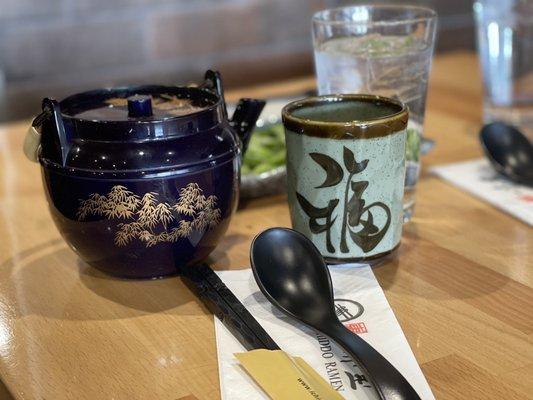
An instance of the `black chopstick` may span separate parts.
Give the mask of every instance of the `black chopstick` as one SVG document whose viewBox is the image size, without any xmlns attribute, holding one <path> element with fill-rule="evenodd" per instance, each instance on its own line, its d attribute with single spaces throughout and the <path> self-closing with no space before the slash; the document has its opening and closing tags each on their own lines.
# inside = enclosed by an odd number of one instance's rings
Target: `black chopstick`
<svg viewBox="0 0 533 400">
<path fill-rule="evenodd" d="M 216 315 L 247 350 L 260 349 L 279 350 L 279 347 L 252 315 L 248 311 L 212 269 L 207 264 L 203 263 L 182 268 L 180 272 L 185 279 L 186 284 L 193 290 L 211 312 Z"/>
</svg>

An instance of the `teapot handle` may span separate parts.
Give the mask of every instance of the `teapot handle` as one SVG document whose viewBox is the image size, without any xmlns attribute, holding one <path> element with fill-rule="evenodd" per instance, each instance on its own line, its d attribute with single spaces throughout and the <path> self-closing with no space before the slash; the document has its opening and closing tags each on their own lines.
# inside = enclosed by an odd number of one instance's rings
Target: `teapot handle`
<svg viewBox="0 0 533 400">
<path fill-rule="evenodd" d="M 233 114 L 230 124 L 236 132 L 242 143 L 242 148 L 243 152 L 246 151 L 250 138 L 256 122 L 266 102 L 262 100 L 250 99 L 240 99 Z M 205 74 L 205 80 L 201 87 L 215 92 L 222 100 L 223 111 L 225 118 L 228 118 L 223 89 L 222 80 L 219 72 L 217 71 L 208 70 Z"/>
<path fill-rule="evenodd" d="M 227 119 L 227 112 L 224 95 L 224 92 L 221 75 L 218 71 L 207 70 L 204 77 L 204 82 L 200 87 L 210 90 L 214 92 L 221 98 L 222 102 L 223 109 L 224 115 Z"/>
<path fill-rule="evenodd" d="M 25 155 L 32 161 L 37 162 L 39 152 L 44 148 L 47 158 L 56 153 L 59 146 L 59 157 L 54 157 L 59 159 L 53 161 L 59 161 L 61 165 L 65 166 L 69 148 L 65 129 L 61 115 L 59 103 L 55 100 L 48 98 L 44 98 L 42 104 L 43 112 L 34 119 L 26 135 L 23 147 Z M 45 130 L 43 135 L 43 125 Z"/>
</svg>

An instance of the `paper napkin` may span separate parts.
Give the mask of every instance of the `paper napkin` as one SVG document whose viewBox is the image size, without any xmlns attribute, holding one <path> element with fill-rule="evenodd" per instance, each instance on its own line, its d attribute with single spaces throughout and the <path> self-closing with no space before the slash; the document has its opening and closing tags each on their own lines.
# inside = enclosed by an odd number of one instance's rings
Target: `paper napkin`
<svg viewBox="0 0 533 400">
<path fill-rule="evenodd" d="M 346 399 L 379 399 L 368 378 L 357 366 L 337 345 L 322 335 L 304 326 L 281 313 L 271 305 L 258 289 L 250 269 L 235 271 L 221 271 L 217 272 L 222 280 L 283 350 L 292 356 L 302 357 L 319 374 Z M 417 391 L 423 400 L 435 399 L 393 313 L 370 267 L 366 265 L 344 265 L 330 267 L 338 316 L 348 328 L 357 333 L 380 352 L 401 372 Z M 219 320 L 215 318 L 215 326 L 222 400 L 267 400 L 268 398 L 239 364 L 233 353 L 245 352 L 244 347 L 238 342 Z"/>
<path fill-rule="evenodd" d="M 431 168 L 431 171 L 438 176 L 463 190 L 471 194 L 532 226 L 533 226 L 533 189 L 513 182 L 502 177 L 492 168 L 488 160 L 484 159 L 476 160 L 444 165 Z"/>
</svg>

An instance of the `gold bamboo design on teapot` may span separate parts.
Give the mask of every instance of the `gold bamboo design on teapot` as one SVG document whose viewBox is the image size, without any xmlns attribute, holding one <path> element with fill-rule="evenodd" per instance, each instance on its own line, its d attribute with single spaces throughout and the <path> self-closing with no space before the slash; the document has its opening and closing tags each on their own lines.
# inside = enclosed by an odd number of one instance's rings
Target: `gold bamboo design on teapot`
<svg viewBox="0 0 533 400">
<path fill-rule="evenodd" d="M 109 193 L 105 195 L 93 193 L 86 200 L 81 200 L 76 217 L 81 221 L 90 216 L 101 216 L 107 219 L 126 220 L 117 225 L 118 229 L 115 234 L 114 243 L 118 246 L 125 246 L 135 240 L 141 240 L 148 248 L 162 242 L 175 242 L 181 238 L 189 237 L 193 231 L 202 232 L 214 227 L 221 221 L 221 210 L 216 207 L 218 198 L 213 195 L 206 197 L 197 183 L 191 183 L 180 189 L 178 201 L 173 205 L 158 200 L 158 192 L 148 192 L 141 196 L 134 193 L 124 186 L 120 185 L 113 186 Z M 178 226 L 169 230 L 168 225 L 173 221 L 179 221 Z M 176 218 L 177 214 L 182 218 Z"/>
</svg>

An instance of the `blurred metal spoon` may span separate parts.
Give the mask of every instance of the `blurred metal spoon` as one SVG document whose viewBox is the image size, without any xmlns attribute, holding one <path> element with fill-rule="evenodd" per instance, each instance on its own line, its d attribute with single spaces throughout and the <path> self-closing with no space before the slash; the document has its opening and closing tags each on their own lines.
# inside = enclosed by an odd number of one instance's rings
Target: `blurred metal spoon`
<svg viewBox="0 0 533 400">
<path fill-rule="evenodd" d="M 516 182 L 528 185 L 533 187 L 533 146 L 528 139 L 517 128 L 502 122 L 496 122 L 484 125 L 480 132 L 480 139 L 484 152 L 497 172 Z"/>
</svg>

